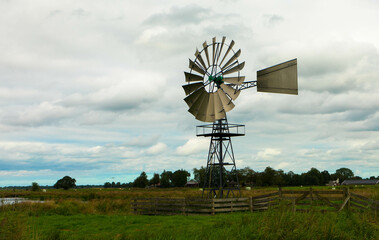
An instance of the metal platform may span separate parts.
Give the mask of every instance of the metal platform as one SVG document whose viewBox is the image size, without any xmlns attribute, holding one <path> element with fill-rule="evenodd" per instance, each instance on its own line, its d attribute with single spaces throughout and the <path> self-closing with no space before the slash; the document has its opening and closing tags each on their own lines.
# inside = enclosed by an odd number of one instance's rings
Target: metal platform
<svg viewBox="0 0 379 240">
<path fill-rule="evenodd" d="M 216 129 L 219 131 L 213 131 L 214 125 L 215 124 L 209 124 L 205 125 L 200 125 L 196 127 L 196 136 L 213 137 L 211 136 L 218 137 L 231 137 L 244 136 L 245 134 L 245 125 L 237 124 L 223 124 L 221 125 L 221 129 Z"/>
</svg>

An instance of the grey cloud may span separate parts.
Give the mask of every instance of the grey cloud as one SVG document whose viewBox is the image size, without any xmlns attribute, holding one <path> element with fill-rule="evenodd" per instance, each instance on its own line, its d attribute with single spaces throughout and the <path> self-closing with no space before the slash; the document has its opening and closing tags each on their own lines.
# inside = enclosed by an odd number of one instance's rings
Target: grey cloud
<svg viewBox="0 0 379 240">
<path fill-rule="evenodd" d="M 379 106 L 378 95 L 372 92 L 367 92 L 349 91 L 338 94 L 336 94 L 325 92 L 316 93 L 314 92 L 305 91 L 294 100 L 295 104 L 287 105 L 286 102 L 282 103 L 277 103 L 278 111 L 295 114 L 328 114 L 342 112 L 346 112 L 346 120 L 352 120 L 353 116 L 358 117 L 355 113 L 350 111 L 360 111 L 367 116 L 371 113 L 376 112 Z"/>
<path fill-rule="evenodd" d="M 52 17 L 59 15 L 63 13 L 61 10 L 57 9 L 56 10 L 50 11 L 49 15 L 47 16 Z"/>
<path fill-rule="evenodd" d="M 75 16 L 82 17 L 89 16 L 90 14 L 89 12 L 81 8 L 77 8 L 79 9 L 76 9 L 72 11 L 72 15 Z"/>
<path fill-rule="evenodd" d="M 26 109 L 16 112 L 8 112 L 2 115 L 0 119 L 3 122 L 10 125 L 37 126 L 47 125 L 56 123 L 66 118 L 73 116 L 74 112 L 72 109 L 63 107 L 49 102 L 41 102 L 43 103 L 33 106 L 27 107 Z"/>
<path fill-rule="evenodd" d="M 138 136 L 133 138 L 124 145 L 128 146 L 145 147 L 154 145 L 158 140 L 160 136 L 158 135 L 155 135 L 151 136 Z"/>
<path fill-rule="evenodd" d="M 211 36 L 216 36 L 220 39 L 223 35 L 224 37 L 226 32 L 227 34 L 228 32 L 227 41 L 235 40 L 238 47 L 238 41 L 237 39 L 250 37 L 253 35 L 251 29 L 249 28 L 243 23 L 236 19 L 233 21 L 229 20 L 227 21 L 220 21 L 220 23 L 219 24 L 206 26 L 203 31 L 205 36 L 205 33 L 208 33 L 210 37 Z"/>
<path fill-rule="evenodd" d="M 374 67 L 379 61 L 379 54 L 377 50 L 373 45 L 349 41 L 343 42 L 333 42 L 325 46 L 309 46 L 310 49 L 306 50 L 299 60 L 299 73 L 300 77 L 305 77 L 308 81 L 304 82 L 303 87 L 313 90 L 326 90 L 336 92 L 346 91 L 346 90 L 358 88 L 365 85 L 363 78 L 366 78 L 368 68 L 374 69 Z M 366 80 L 371 81 L 371 79 Z"/>
<path fill-rule="evenodd" d="M 267 26 L 272 27 L 278 24 L 284 20 L 285 19 L 281 16 L 277 14 L 266 14 L 262 16 L 264 23 Z"/>
<path fill-rule="evenodd" d="M 116 89 L 109 89 L 107 90 L 101 90 L 97 92 L 88 95 L 76 94 L 68 97 L 68 98 L 61 100 L 60 104 L 71 107 L 78 106 L 89 107 L 95 109 L 106 111 L 116 111 L 136 110 L 141 109 L 142 106 L 147 106 L 155 101 L 159 94 L 153 90 L 149 94 L 143 93 L 145 91 L 142 89 L 137 89 L 133 91 L 133 89 L 124 92 Z"/>
<path fill-rule="evenodd" d="M 144 24 L 151 25 L 179 26 L 187 24 L 198 24 L 206 18 L 209 17 L 210 9 L 203 8 L 197 5 L 188 5 L 184 7 L 174 7 L 170 8 L 168 12 L 161 13 L 155 14 L 151 16 L 144 21 Z"/>
</svg>

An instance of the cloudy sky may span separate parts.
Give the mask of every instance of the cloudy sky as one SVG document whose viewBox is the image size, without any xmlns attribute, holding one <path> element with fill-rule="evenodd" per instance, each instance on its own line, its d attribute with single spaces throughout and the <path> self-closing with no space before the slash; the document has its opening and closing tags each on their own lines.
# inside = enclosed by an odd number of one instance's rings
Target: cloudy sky
<svg viewBox="0 0 379 240">
<path fill-rule="evenodd" d="M 203 124 L 191 115 L 183 98 L 184 71 L 188 71 L 188 57 L 193 59 L 196 48 L 215 37 L 236 40 L 235 48 L 243 50 L 239 60 L 247 62 L 242 72 L 248 80 L 255 80 L 256 71 L 293 58 L 298 58 L 299 96 L 257 93 L 255 88 L 244 90 L 235 102 L 236 106 L 228 115 L 229 123 L 246 124 L 246 136 L 233 139 L 237 168 L 248 166 L 261 172 L 267 166 L 299 173 L 307 171 L 312 167 L 332 172 L 341 167 L 349 167 L 357 175 L 366 177 L 379 175 L 379 14 L 379 2 L 374 0 L 323 0 L 315 1 L 293 0 L 186 1 L 150 0 L 128 1 L 122 0 L 102 1 L 0 0 L 0 186 L 30 185 L 33 180 L 42 185 L 52 185 L 61 177 L 68 175 L 77 179 L 77 184 L 102 184 L 107 181 L 130 182 L 144 170 L 151 176 L 155 172 L 160 173 L 164 170 L 192 169 L 206 164 L 209 139 L 196 137 L 195 125 Z"/>
</svg>

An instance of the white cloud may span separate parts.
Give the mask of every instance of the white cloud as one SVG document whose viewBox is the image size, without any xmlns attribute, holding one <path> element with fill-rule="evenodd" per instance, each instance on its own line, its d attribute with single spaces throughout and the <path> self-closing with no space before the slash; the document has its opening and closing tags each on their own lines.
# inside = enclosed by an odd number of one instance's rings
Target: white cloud
<svg viewBox="0 0 379 240">
<path fill-rule="evenodd" d="M 286 162 L 281 162 L 274 167 L 277 169 L 282 169 L 287 167 L 290 166 L 290 163 Z"/>
<path fill-rule="evenodd" d="M 167 32 L 167 29 L 163 27 L 153 27 L 155 28 L 151 28 L 144 30 L 140 37 L 137 39 L 137 43 L 143 44 L 147 43 L 155 37 L 159 35 Z"/>
<path fill-rule="evenodd" d="M 5 113 L 2 120 L 7 123 L 11 125 L 22 125 L 31 126 L 48 125 L 62 120 L 73 115 L 75 113 L 72 109 L 64 107 L 48 102 L 43 102 L 38 105 L 30 106 L 23 110 L 19 112 L 13 113 Z"/>
<path fill-rule="evenodd" d="M 167 149 L 167 145 L 161 142 L 158 142 L 158 143 L 154 145 L 149 148 L 148 148 L 146 152 L 151 155 L 155 155 L 165 152 Z"/>
<path fill-rule="evenodd" d="M 209 149 L 210 140 L 205 138 L 190 138 L 184 145 L 177 147 L 176 151 L 178 155 L 190 155 L 195 154 L 206 151 L 208 149 Z"/>
<path fill-rule="evenodd" d="M 269 148 L 264 149 L 263 151 L 259 151 L 257 154 L 256 158 L 258 159 L 262 159 L 266 160 L 267 159 L 271 159 L 281 154 L 281 150 L 279 149 Z"/>
</svg>

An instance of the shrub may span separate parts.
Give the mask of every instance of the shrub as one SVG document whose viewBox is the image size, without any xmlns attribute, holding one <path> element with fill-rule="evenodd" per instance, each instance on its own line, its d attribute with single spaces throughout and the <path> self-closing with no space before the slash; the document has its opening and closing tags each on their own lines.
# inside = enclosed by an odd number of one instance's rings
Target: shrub
<svg viewBox="0 0 379 240">
<path fill-rule="evenodd" d="M 36 182 L 32 182 L 31 191 L 41 191 L 39 184 Z"/>
</svg>

